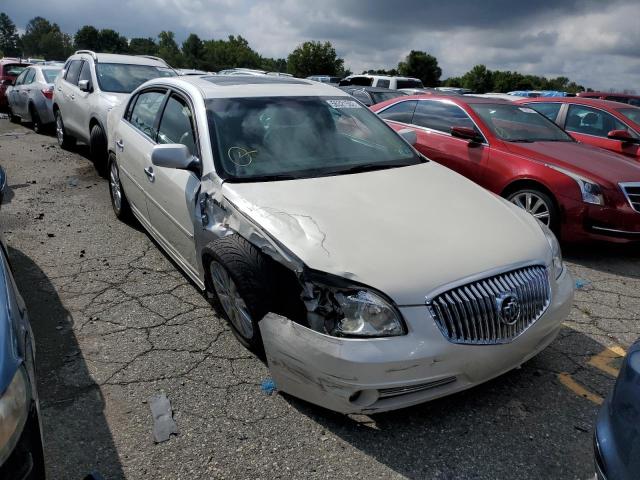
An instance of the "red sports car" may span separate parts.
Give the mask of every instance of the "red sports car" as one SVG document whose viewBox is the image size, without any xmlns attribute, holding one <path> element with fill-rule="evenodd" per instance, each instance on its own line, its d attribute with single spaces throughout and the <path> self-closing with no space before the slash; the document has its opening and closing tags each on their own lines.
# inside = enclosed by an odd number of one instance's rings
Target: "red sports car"
<svg viewBox="0 0 640 480">
<path fill-rule="evenodd" d="M 610 150 L 640 160 L 640 108 L 616 102 L 588 98 L 568 97 L 556 97 L 519 100 L 515 103 L 527 105 L 543 114 L 570 133 L 575 139 L 581 142 Z"/>
<path fill-rule="evenodd" d="M 396 130 L 411 129 L 417 134 L 416 148 L 427 157 L 452 169 L 528 211 L 542 222 L 554 229 L 565 242 L 600 240 L 619 242 L 640 241 L 640 164 L 608 151 L 579 143 L 555 124 L 532 108 L 507 101 L 465 96 L 408 96 L 391 100 L 371 107 Z"/>
</svg>

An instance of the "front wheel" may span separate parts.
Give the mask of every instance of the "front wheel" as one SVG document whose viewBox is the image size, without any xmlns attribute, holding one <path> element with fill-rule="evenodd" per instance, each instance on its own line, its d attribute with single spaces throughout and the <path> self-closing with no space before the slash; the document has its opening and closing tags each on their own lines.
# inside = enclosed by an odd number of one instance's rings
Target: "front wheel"
<svg viewBox="0 0 640 480">
<path fill-rule="evenodd" d="M 119 169 L 117 164 L 115 155 L 111 153 L 108 160 L 109 182 L 111 202 L 114 213 L 119 220 L 126 222 L 130 221 L 132 216 L 130 206 L 122 186 L 120 179 Z"/>
<path fill-rule="evenodd" d="M 106 176 L 107 170 L 107 161 L 108 157 L 106 137 L 100 125 L 94 125 L 90 132 L 90 153 L 97 171 L 102 177 Z"/>
<path fill-rule="evenodd" d="M 510 194 L 508 200 L 529 213 L 552 230 L 556 228 L 558 224 L 558 212 L 554 202 L 548 194 L 536 189 L 522 189 Z"/>
<path fill-rule="evenodd" d="M 62 118 L 61 112 L 58 110 L 55 111 L 56 136 L 59 146 L 64 149 L 70 149 L 74 147 L 76 143 L 76 139 L 73 137 L 67 134 L 64 125 Z"/>
</svg>

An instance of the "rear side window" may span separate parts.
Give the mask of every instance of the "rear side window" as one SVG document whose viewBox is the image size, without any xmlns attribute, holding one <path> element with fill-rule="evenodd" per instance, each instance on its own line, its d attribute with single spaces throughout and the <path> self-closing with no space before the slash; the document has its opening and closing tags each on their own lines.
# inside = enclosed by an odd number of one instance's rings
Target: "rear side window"
<svg viewBox="0 0 640 480">
<path fill-rule="evenodd" d="M 417 101 L 403 101 L 405 102 L 400 102 L 393 105 L 381 112 L 379 112 L 379 116 L 384 119 L 394 121 L 406 123 L 412 123 L 412 119 L 416 108 Z"/>
<path fill-rule="evenodd" d="M 192 113 L 186 102 L 173 94 L 168 100 L 160 121 L 158 135 L 158 143 L 171 144 L 182 144 L 188 147 L 193 156 L 197 154 L 196 147 L 194 125 Z"/>
<path fill-rule="evenodd" d="M 150 91 L 139 94 L 131 112 L 130 123 L 138 130 L 155 141 L 156 134 L 155 123 L 157 115 L 162 105 L 166 93 L 162 91 Z"/>
<path fill-rule="evenodd" d="M 378 79 L 376 86 L 378 87 L 385 88 L 389 88 L 390 84 L 390 80 L 386 79 Z"/>
<path fill-rule="evenodd" d="M 28 72 L 27 71 L 23 71 L 18 77 L 15 81 L 15 86 L 18 86 L 23 84 L 25 79 Z"/>
<path fill-rule="evenodd" d="M 457 126 L 476 129 L 475 125 L 468 115 L 458 106 L 446 103 L 435 101 L 421 101 L 416 108 L 413 118 L 413 124 L 442 132 L 451 133 L 451 127 Z"/>
<path fill-rule="evenodd" d="M 634 136 L 636 135 L 628 129 L 626 125 L 619 121 L 609 113 L 596 109 L 581 105 L 570 105 L 565 126 L 566 131 L 606 138 L 611 130 L 626 130 Z"/>
<path fill-rule="evenodd" d="M 34 69 L 28 69 L 24 80 L 24 84 L 29 84 L 34 82 L 35 76 L 36 73 Z"/>
<path fill-rule="evenodd" d="M 527 106 L 534 109 L 548 118 L 552 121 L 556 121 L 559 112 L 561 107 L 561 103 L 528 103 Z"/>
<path fill-rule="evenodd" d="M 65 76 L 65 80 L 73 85 L 77 85 L 83 61 L 79 60 L 74 60 L 70 62 L 70 63 Z"/>
</svg>

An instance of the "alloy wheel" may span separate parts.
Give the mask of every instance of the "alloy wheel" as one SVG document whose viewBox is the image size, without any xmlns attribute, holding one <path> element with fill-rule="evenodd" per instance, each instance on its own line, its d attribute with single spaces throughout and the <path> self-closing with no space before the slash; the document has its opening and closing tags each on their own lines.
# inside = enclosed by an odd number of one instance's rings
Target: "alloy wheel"
<svg viewBox="0 0 640 480">
<path fill-rule="evenodd" d="M 233 280 L 230 276 L 225 268 L 218 261 L 212 261 L 210 265 L 211 278 L 214 289 L 222 307 L 231 322 L 238 332 L 246 339 L 252 339 L 254 331 L 253 322 L 245 301 L 241 296 Z"/>
<path fill-rule="evenodd" d="M 118 214 L 120 212 L 122 204 L 122 197 L 121 184 L 119 178 L 119 173 L 117 165 L 114 159 L 110 164 L 110 169 L 109 180 L 111 196 L 114 208 Z"/>
<path fill-rule="evenodd" d="M 547 226 L 550 226 L 551 216 L 550 206 L 546 203 L 544 199 L 534 193 L 529 191 L 519 192 L 510 198 L 510 201 L 532 215 L 541 222 Z"/>
<path fill-rule="evenodd" d="M 64 127 L 62 121 L 61 115 L 58 113 L 56 116 L 56 134 L 57 140 L 59 145 L 62 146 L 64 142 Z"/>
</svg>

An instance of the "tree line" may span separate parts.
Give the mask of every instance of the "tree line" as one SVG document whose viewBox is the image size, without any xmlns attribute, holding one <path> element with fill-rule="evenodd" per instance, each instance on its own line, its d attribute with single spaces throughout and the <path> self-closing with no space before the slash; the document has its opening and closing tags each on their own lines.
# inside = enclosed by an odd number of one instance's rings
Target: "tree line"
<svg viewBox="0 0 640 480">
<path fill-rule="evenodd" d="M 135 37 L 129 39 L 112 29 L 99 29 L 90 25 L 83 26 L 72 36 L 61 31 L 59 26 L 42 17 L 35 17 L 27 23 L 24 34 L 18 35 L 16 26 L 5 13 L 0 13 L 0 56 L 34 57 L 49 60 L 64 60 L 76 50 L 86 49 L 98 52 L 158 56 L 174 67 L 217 71 L 237 67 L 251 68 L 277 72 L 287 72 L 301 78 L 316 74 L 346 76 L 350 73 L 330 42 L 307 41 L 298 46 L 285 58 L 274 58 L 264 57 L 252 48 L 246 39 L 239 35 L 231 35 L 226 39 L 202 39 L 192 32 L 179 46 L 172 31 L 163 31 L 156 37 Z M 583 86 L 577 84 L 566 77 L 549 78 L 509 71 L 491 71 L 483 65 L 477 65 L 460 77 L 453 77 L 441 80 L 442 73 L 437 58 L 423 51 L 413 50 L 391 70 L 369 70 L 362 73 L 410 76 L 421 79 L 425 86 L 447 86 L 467 88 L 479 93 L 492 92 L 506 92 L 516 90 L 559 90 L 573 93 L 584 90 Z"/>
</svg>

